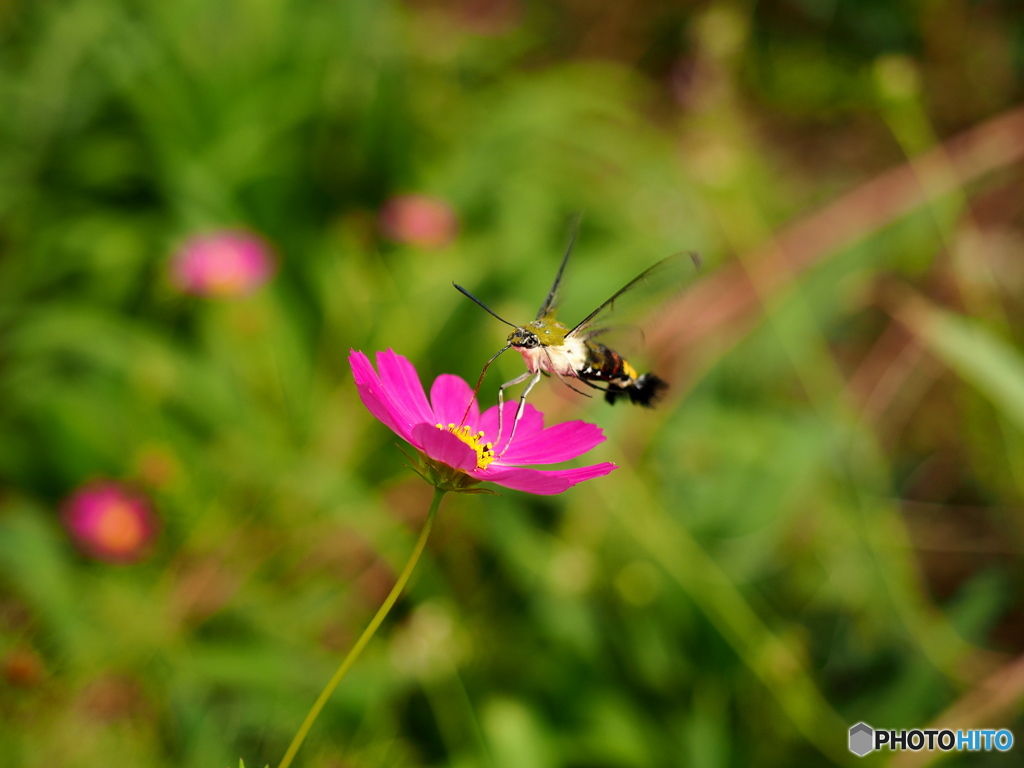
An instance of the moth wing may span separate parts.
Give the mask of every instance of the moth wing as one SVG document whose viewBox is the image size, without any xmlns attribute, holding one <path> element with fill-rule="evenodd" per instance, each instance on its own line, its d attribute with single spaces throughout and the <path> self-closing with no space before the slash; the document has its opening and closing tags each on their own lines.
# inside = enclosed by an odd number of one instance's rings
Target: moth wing
<svg viewBox="0 0 1024 768">
<path fill-rule="evenodd" d="M 643 340 L 643 325 L 649 323 L 656 308 L 662 305 L 669 299 L 683 292 L 699 273 L 701 258 L 696 252 L 686 251 L 668 256 L 642 272 L 623 286 L 567 333 L 567 337 L 579 337 L 611 346 L 603 337 L 625 333 L 635 339 L 638 331 L 640 344 Z"/>
<path fill-rule="evenodd" d="M 559 290 L 562 279 L 576 240 L 581 220 L 583 214 L 577 214 L 571 224 L 569 242 L 553 283 L 535 318 L 539 320 L 554 312 L 559 300 Z"/>
<path fill-rule="evenodd" d="M 616 324 L 610 325 L 593 326 L 576 335 L 586 341 L 594 341 L 614 350 L 620 355 L 627 358 L 631 357 L 644 347 L 646 341 L 644 329 L 638 324 Z"/>
</svg>

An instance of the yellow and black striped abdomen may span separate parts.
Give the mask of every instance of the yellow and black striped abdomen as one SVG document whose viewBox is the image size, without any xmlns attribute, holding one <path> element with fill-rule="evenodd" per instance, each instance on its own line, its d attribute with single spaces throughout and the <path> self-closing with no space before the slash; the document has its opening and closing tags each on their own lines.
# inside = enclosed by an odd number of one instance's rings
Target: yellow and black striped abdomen
<svg viewBox="0 0 1024 768">
<path fill-rule="evenodd" d="M 653 407 L 654 402 L 663 390 L 669 386 L 666 382 L 652 373 L 639 374 L 633 366 L 613 350 L 602 344 L 588 340 L 586 344 L 587 353 L 585 366 L 576 372 L 577 377 L 585 381 L 606 383 L 605 392 L 605 401 L 613 405 L 619 397 L 628 397 L 630 402 L 646 407 Z"/>
</svg>

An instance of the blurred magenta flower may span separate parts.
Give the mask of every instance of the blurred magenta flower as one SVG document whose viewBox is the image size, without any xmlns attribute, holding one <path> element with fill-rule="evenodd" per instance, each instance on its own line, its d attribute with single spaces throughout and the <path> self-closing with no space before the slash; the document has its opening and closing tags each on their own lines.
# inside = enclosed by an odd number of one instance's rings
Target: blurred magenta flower
<svg viewBox="0 0 1024 768">
<path fill-rule="evenodd" d="M 379 225 L 382 232 L 388 239 L 400 243 L 425 248 L 440 248 L 450 243 L 458 233 L 458 220 L 454 211 L 448 203 L 441 199 L 418 194 L 393 196 L 382 207 L 379 216 Z"/>
<path fill-rule="evenodd" d="M 185 241 L 171 259 L 171 279 L 175 286 L 184 293 L 212 297 L 226 297 L 248 294 L 263 285 L 273 276 L 276 266 L 272 248 L 262 237 L 244 230 L 222 230 L 191 237 Z"/>
<path fill-rule="evenodd" d="M 587 452 L 605 439 L 600 428 L 580 420 L 545 428 L 542 414 L 528 403 L 517 430 L 515 443 L 506 449 L 507 436 L 497 445 L 486 442 L 488 435 L 495 435 L 498 427 L 498 407 L 492 407 L 481 415 L 471 387 L 459 377 L 446 374 L 438 376 L 431 389 L 429 402 L 412 363 L 390 350 L 377 353 L 377 373 L 364 353 L 351 350 L 350 362 L 361 399 L 370 412 L 393 431 L 416 448 L 424 458 L 424 475 L 437 487 L 449 490 L 462 490 L 483 481 L 536 494 L 557 494 L 578 483 L 610 473 L 617 466 L 608 462 L 572 469 L 545 470 L 521 466 L 549 464 L 573 459 Z M 512 401 L 505 404 L 504 423 L 512 423 L 518 403 Z"/>
<path fill-rule="evenodd" d="M 158 523 L 149 503 L 143 496 L 113 481 L 95 481 L 78 489 L 65 500 L 62 510 L 63 523 L 78 547 L 87 555 L 106 562 L 121 563 L 136 562 L 145 556 L 158 531 Z"/>
</svg>

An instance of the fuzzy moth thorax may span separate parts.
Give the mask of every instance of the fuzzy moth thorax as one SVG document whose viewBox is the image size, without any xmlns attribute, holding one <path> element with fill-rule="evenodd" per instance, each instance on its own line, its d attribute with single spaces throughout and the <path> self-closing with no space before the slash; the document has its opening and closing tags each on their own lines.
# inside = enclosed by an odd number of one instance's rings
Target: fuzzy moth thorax
<svg viewBox="0 0 1024 768">
<path fill-rule="evenodd" d="M 531 349 L 539 346 L 550 347 L 564 346 L 566 335 L 569 329 L 563 324 L 552 319 L 544 318 L 533 321 L 515 329 L 508 337 L 507 341 L 514 347 L 521 349 Z"/>
</svg>

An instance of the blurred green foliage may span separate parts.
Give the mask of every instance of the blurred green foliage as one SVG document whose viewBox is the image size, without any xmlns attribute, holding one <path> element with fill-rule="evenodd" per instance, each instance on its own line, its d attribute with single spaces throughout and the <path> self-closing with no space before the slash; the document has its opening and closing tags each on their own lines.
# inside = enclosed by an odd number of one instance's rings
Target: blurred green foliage
<svg viewBox="0 0 1024 768">
<path fill-rule="evenodd" d="M 431 490 L 405 469 L 391 434 L 362 408 L 350 380 L 347 351 L 392 348 L 414 361 L 426 382 L 447 371 L 473 381 L 505 332 L 450 287 L 456 279 L 508 318 L 531 318 L 553 275 L 573 211 L 585 210 L 565 317 L 580 316 L 646 265 L 681 248 L 703 251 L 708 281 L 780 230 L 856 185 L 1019 103 L 1024 92 L 1024 23 L 1014 2 L 909 3 L 793 0 L 679 5 L 651 0 L 605 8 L 575 2 L 310 0 L 64 0 L 46 3 L 0 3 L 0 694 L 0 766 L 216 766 L 276 763 L 313 699 L 391 586 L 424 516 Z M 654 413 L 584 401 L 550 384 L 534 400 L 554 418 L 587 418 L 610 436 L 591 456 L 622 468 L 558 497 L 448 497 L 412 589 L 327 707 L 296 763 L 305 766 L 437 766 L 503 768 L 822 765 L 851 763 L 845 728 L 860 720 L 887 728 L 922 728 L 956 705 L 954 727 L 1021 727 L 1020 689 L 987 710 L 970 692 L 1024 649 L 1022 358 L 1024 179 L 1010 164 L 834 251 L 778 292 L 756 289 L 756 322 L 708 326 L 696 315 L 674 329 L 692 341 L 647 352 L 674 363 L 672 397 Z M 60 500 L 98 476 L 135 484 L 152 498 L 163 528 L 151 558 L 116 567 L 79 555 L 59 522 Z M 181 296 L 168 279 L 168 260 L 189 234 L 245 226 L 275 244 L 279 275 L 255 295 L 228 300 Z M 459 238 L 437 249 L 418 248 L 381 237 L 376 215 L 386 200 L 408 191 L 434 195 L 458 212 Z M 484 402 L 522 365 L 507 354 L 483 385 Z M 954 756 L 949 764 L 1003 765 L 1006 755 Z"/>
</svg>

